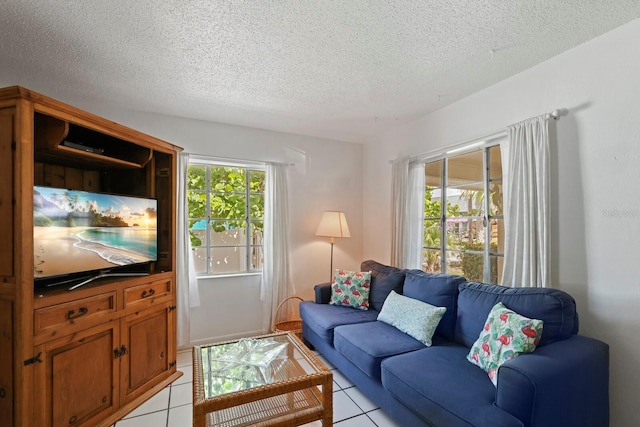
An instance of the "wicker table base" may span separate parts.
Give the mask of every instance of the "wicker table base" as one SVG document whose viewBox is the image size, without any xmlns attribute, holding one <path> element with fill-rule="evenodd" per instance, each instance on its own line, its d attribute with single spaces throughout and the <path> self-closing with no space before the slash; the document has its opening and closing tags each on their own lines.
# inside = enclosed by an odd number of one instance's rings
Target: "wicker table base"
<svg viewBox="0 0 640 427">
<path fill-rule="evenodd" d="M 193 354 L 194 379 L 193 386 L 193 427 L 214 426 L 218 427 L 237 426 L 297 426 L 321 419 L 324 427 L 332 426 L 333 409 L 332 404 L 332 373 L 304 345 L 293 333 L 285 332 L 253 338 L 257 340 L 268 340 L 286 344 L 286 353 L 270 369 L 264 383 L 257 384 L 248 381 L 238 389 L 238 381 L 230 381 L 233 391 L 226 392 L 225 388 L 213 390 L 210 385 L 214 380 L 218 384 L 224 380 L 212 367 L 207 357 L 208 351 L 216 346 L 231 345 L 239 341 L 234 341 L 208 346 L 194 347 Z"/>
</svg>

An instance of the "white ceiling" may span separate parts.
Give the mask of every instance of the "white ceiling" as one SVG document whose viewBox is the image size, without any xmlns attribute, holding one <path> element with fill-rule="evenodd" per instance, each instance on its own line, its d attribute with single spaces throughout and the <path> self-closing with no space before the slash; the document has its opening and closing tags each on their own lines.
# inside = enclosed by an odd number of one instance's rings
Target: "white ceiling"
<svg viewBox="0 0 640 427">
<path fill-rule="evenodd" d="M 393 126 L 403 123 L 445 106 L 640 16 L 640 0 L 297 0 L 215 1 L 179 0 L 4 0 L 0 5 L 0 82 L 3 86 L 18 84 L 70 102 L 104 102 L 127 108 L 361 143 Z"/>
</svg>

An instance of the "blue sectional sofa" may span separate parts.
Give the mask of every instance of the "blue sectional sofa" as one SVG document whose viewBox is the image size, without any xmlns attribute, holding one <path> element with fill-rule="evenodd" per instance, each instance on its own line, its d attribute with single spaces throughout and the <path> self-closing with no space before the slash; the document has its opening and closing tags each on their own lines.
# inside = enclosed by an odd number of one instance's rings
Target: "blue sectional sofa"
<svg viewBox="0 0 640 427">
<path fill-rule="evenodd" d="M 485 426 L 566 427 L 607 426 L 609 422 L 609 349 L 607 344 L 578 334 L 578 316 L 574 299 L 565 292 L 547 288 L 513 288 L 469 282 L 460 276 L 424 273 L 418 270 L 402 270 L 365 260 L 360 271 L 372 271 L 368 311 L 328 304 L 331 294 L 330 284 L 316 285 L 314 301 L 302 302 L 300 306 L 304 340 L 316 349 L 374 402 L 402 426 Z M 498 369 L 497 386 L 493 384 L 485 371 L 467 360 L 468 352 L 483 328 L 490 310 L 498 301 L 523 316 L 544 321 L 542 337 L 535 351 L 507 361 Z M 377 318 L 386 298 L 392 290 L 399 294 L 447 309 L 437 327 L 430 347 Z"/>
</svg>

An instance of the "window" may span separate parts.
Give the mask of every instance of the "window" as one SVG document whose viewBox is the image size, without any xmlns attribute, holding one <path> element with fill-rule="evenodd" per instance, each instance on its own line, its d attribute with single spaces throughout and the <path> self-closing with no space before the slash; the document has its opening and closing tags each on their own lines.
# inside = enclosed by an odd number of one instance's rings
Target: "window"
<svg viewBox="0 0 640 427">
<path fill-rule="evenodd" d="M 424 221 L 423 270 L 428 272 L 464 275 L 469 281 L 480 281 L 488 283 L 500 283 L 504 256 L 504 233 L 502 179 L 502 165 L 499 145 L 494 145 L 462 154 L 448 157 L 425 164 L 425 200 Z"/>
<path fill-rule="evenodd" d="M 188 170 L 187 196 L 189 217 L 188 224 L 196 272 L 200 275 L 210 275 L 251 272 L 261 270 L 263 261 L 263 231 L 265 172 L 256 168 L 192 163 Z"/>
</svg>

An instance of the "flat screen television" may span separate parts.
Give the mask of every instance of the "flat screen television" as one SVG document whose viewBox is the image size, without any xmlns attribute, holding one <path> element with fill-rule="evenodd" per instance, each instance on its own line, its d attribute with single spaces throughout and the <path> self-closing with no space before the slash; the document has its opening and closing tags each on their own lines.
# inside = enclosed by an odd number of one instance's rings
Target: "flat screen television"
<svg viewBox="0 0 640 427">
<path fill-rule="evenodd" d="M 142 275 L 147 273 L 136 267 L 157 260 L 157 203 L 155 199 L 70 190 L 40 186 L 34 186 L 34 276 L 37 287 L 58 285 L 68 283 L 74 289 L 98 278 L 110 275 Z"/>
</svg>

